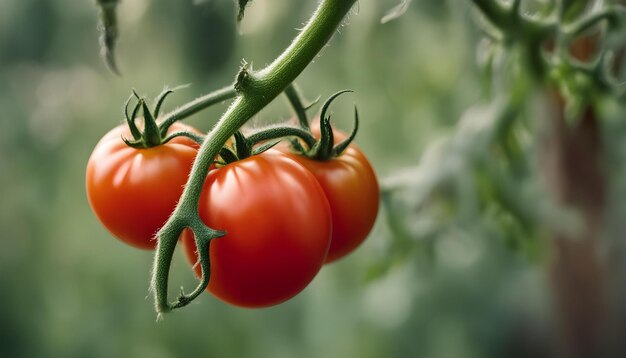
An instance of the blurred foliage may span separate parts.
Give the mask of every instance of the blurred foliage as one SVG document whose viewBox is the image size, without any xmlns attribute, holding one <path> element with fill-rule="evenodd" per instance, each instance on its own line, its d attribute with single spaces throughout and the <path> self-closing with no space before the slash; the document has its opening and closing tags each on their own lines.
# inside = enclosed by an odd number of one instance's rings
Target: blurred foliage
<svg viewBox="0 0 626 358">
<path fill-rule="evenodd" d="M 554 337 L 554 315 L 543 255 L 547 249 L 538 223 L 560 222 L 535 177 L 523 171 L 534 164 L 529 125 L 542 119 L 529 109 L 525 120 L 508 127 L 506 98 L 489 99 L 477 57 L 481 36 L 468 4 L 455 1 L 428 0 L 412 1 L 401 18 L 381 25 L 381 19 L 399 0 L 361 1 L 322 55 L 305 71 L 297 83 L 310 100 L 348 87 L 356 91 L 333 104 L 334 118 L 340 128 L 350 129 L 353 101 L 360 107 L 361 127 L 357 142 L 371 159 L 388 190 L 383 197 L 384 209 L 369 240 L 349 258 L 324 268 L 309 288 L 290 302 L 263 311 L 232 308 L 207 295 L 157 324 L 147 289 L 152 253 L 131 249 L 110 236 L 91 213 L 83 190 L 86 160 L 99 137 L 122 120 L 122 105 L 132 87 L 154 98 L 165 85 L 192 84 L 171 97 L 169 107 L 232 82 L 243 57 L 258 68 L 272 60 L 288 44 L 316 5 L 316 1 L 252 0 L 240 25 L 235 25 L 236 10 L 232 1 L 121 1 L 118 16 L 120 34 L 115 52 L 122 78 L 109 74 L 99 58 L 97 14 L 93 1 L 7 0 L 0 2 L 0 210 L 0 356 L 69 357 L 174 357 L 191 355 L 237 357 L 525 357 L 545 353 Z M 611 177 L 609 230 L 623 235 L 626 172 L 621 164 L 626 160 L 624 109 L 614 104 L 606 107 L 607 168 Z M 286 100 L 279 99 L 253 119 L 253 124 L 287 120 L 291 115 Z M 176 258 L 172 282 L 191 287 L 195 281 L 180 251 Z M 208 131 L 226 107 L 218 106 L 189 119 L 189 123 Z M 518 149 L 524 154 L 519 166 L 507 167 L 506 155 L 516 155 Z M 622 255 L 623 242 L 612 242 L 613 255 Z M 624 287 L 624 275 L 617 277 L 615 287 Z"/>
</svg>

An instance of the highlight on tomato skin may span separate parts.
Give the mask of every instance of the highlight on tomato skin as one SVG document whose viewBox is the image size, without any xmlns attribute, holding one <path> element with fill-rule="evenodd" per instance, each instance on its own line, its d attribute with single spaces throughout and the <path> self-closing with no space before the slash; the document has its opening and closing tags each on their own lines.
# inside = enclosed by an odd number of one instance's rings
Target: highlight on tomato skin
<svg viewBox="0 0 626 358">
<path fill-rule="evenodd" d="M 376 175 L 366 156 L 355 144 L 350 144 L 346 150 L 338 156 L 331 159 L 322 161 L 311 159 L 303 155 L 293 153 L 288 145 L 280 145 L 276 148 L 284 152 L 309 170 L 315 177 L 322 187 L 329 202 L 331 210 L 333 223 L 333 230 L 330 249 L 326 259 L 326 263 L 333 262 L 344 257 L 352 252 L 364 242 L 371 230 L 375 222 L 379 207 L 380 190 Z M 334 128 L 333 133 L 336 144 L 347 138 L 346 134 Z M 320 138 L 320 127 L 314 124 L 311 129 L 314 136 Z"/>
<path fill-rule="evenodd" d="M 155 147 L 142 149 L 132 148 L 125 144 L 121 137 L 132 138 L 127 126 L 120 125 L 109 132 L 98 142 L 88 161 L 86 172 L 86 190 L 90 206 L 104 227 L 121 241 L 134 247 L 144 249 L 154 249 L 157 243 L 154 236 L 170 215 L 181 195 L 199 146 L 195 141 L 185 137 L 177 137 L 164 144 Z M 180 123 L 174 123 L 167 132 L 186 131 L 201 134 L 197 129 Z"/>
<path fill-rule="evenodd" d="M 223 301 L 240 307 L 257 308 L 279 304 L 297 295 L 311 282 L 323 265 L 329 248 L 332 223 L 330 208 L 321 186 L 308 170 L 279 151 L 271 149 L 263 153 L 241 160 L 211 171 L 207 177 L 199 205 L 200 216 L 207 226 L 227 232 L 226 236 L 213 240 L 210 245 L 211 270 L 208 291 Z M 189 261 L 194 265 L 198 259 L 194 238 L 188 229 L 184 231 L 182 238 Z M 201 275 L 200 265 L 195 265 L 195 273 Z"/>
</svg>

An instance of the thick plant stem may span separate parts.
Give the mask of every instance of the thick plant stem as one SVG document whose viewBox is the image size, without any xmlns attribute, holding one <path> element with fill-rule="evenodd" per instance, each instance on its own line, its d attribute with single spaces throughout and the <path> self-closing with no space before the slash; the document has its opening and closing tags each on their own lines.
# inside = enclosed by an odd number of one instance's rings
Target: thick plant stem
<svg viewBox="0 0 626 358">
<path fill-rule="evenodd" d="M 308 65 L 331 38 L 356 0 L 322 0 L 307 24 L 286 50 L 272 63 L 258 72 L 249 72 L 245 66 L 238 75 L 235 85 L 238 95 L 211 132 L 207 136 L 192 167 L 191 173 L 180 200 L 171 217 L 157 235 L 158 243 L 154 264 L 152 283 L 151 287 L 154 293 L 156 311 L 160 314 L 185 305 L 208 285 L 206 277 L 209 273 L 203 271 L 203 280 L 190 296 L 181 296 L 175 304 L 169 303 L 167 297 L 170 264 L 176 243 L 184 227 L 192 227 L 197 241 L 200 234 L 196 229 L 199 221 L 198 204 L 206 175 L 215 157 L 226 142 L 242 125 L 280 94 Z M 209 240 L 218 236 L 200 238 L 200 240 Z"/>
</svg>

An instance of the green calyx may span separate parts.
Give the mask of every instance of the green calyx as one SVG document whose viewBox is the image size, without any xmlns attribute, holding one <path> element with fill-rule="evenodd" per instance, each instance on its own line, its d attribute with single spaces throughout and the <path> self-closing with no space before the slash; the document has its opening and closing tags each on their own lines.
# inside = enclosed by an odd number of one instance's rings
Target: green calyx
<svg viewBox="0 0 626 358">
<path fill-rule="evenodd" d="M 354 110 L 354 128 L 348 137 L 344 140 L 336 145 L 334 145 L 334 134 L 331 122 L 331 116 L 326 114 L 331 104 L 336 98 L 345 93 L 354 92 L 350 90 L 342 90 L 330 96 L 323 105 L 320 116 L 320 139 L 311 144 L 305 142 L 307 148 L 305 148 L 299 140 L 291 140 L 292 149 L 298 153 L 315 160 L 322 161 L 329 160 L 339 156 L 345 151 L 355 138 L 359 127 L 359 122 L 358 111 L 355 105 Z"/>
<path fill-rule="evenodd" d="M 218 164 L 225 165 L 262 153 L 273 147 L 279 143 L 281 138 L 288 137 L 296 137 L 308 144 L 312 145 L 315 143 L 315 139 L 311 133 L 298 127 L 288 126 L 273 126 L 257 131 L 247 137 L 243 135 L 242 131 L 237 131 L 234 135 L 234 140 L 232 145 L 223 147 L 219 153 L 222 160 L 217 162 Z"/>
<path fill-rule="evenodd" d="M 318 141 L 311 132 L 309 121 L 306 116 L 306 112 L 312 105 L 304 107 L 299 93 L 295 86 L 291 85 L 284 91 L 298 118 L 299 126 L 281 125 L 264 128 L 246 136 L 239 130 L 235 132 L 233 144 L 223 147 L 219 153 L 221 160 L 216 161 L 217 164 L 226 165 L 264 152 L 278 144 L 282 138 L 290 138 L 290 142 L 294 151 L 315 160 L 325 161 L 340 156 L 354 140 L 359 126 L 358 110 L 355 106 L 355 124 L 353 130 L 347 138 L 338 144 L 334 146 L 334 134 L 331 122 L 331 116 L 327 114 L 329 107 L 336 98 L 345 93 L 352 92 L 351 90 L 342 90 L 330 96 L 322 107 L 320 118 L 320 137 Z"/>
<path fill-rule="evenodd" d="M 217 161 L 217 164 L 226 165 L 249 157 L 252 155 L 261 153 L 253 149 L 253 145 L 243 134 L 239 129 L 233 136 L 234 138 L 232 145 L 226 146 L 221 149 L 219 153 L 222 161 Z"/>
<path fill-rule="evenodd" d="M 121 138 L 127 145 L 134 148 L 143 149 L 154 147 L 167 143 L 174 138 L 183 136 L 191 139 L 201 144 L 204 139 L 201 135 L 185 131 L 176 132 L 168 135 L 168 130 L 175 121 L 164 121 L 160 124 L 156 122 L 165 99 L 168 95 L 174 92 L 178 88 L 170 89 L 166 88 L 157 98 L 152 109 L 149 109 L 145 98 L 140 96 L 133 90 L 125 104 L 124 111 L 125 118 L 133 139 Z M 140 130 L 136 123 L 136 121 L 140 108 L 143 112 L 143 131 Z M 129 117 L 128 110 L 130 102 L 134 98 L 138 99 L 130 116 Z"/>
</svg>

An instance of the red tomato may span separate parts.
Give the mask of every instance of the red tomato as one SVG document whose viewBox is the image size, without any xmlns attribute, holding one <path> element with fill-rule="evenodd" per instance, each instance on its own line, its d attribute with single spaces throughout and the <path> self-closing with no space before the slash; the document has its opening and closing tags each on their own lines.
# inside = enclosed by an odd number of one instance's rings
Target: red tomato
<svg viewBox="0 0 626 358">
<path fill-rule="evenodd" d="M 153 239 L 154 235 L 172 213 L 185 185 L 199 145 L 187 137 L 177 137 L 165 144 L 145 149 L 138 149 L 127 146 L 122 140 L 122 136 L 132 139 L 128 126 L 124 124 L 113 129 L 102 138 L 96 146 L 87 164 L 86 181 L 87 196 L 92 209 L 100 221 L 111 233 L 122 241 L 136 247 L 146 249 L 155 249 L 157 241 Z M 176 122 L 167 132 L 186 131 L 201 133 L 192 127 Z"/>
<path fill-rule="evenodd" d="M 278 146 L 278 149 L 286 153 L 305 167 L 313 174 L 321 185 L 329 202 L 332 214 L 333 229 L 330 249 L 326 259 L 327 263 L 334 261 L 350 253 L 364 241 L 371 230 L 377 215 L 379 203 L 379 187 L 375 173 L 367 158 L 357 146 L 352 143 L 340 156 L 324 161 L 313 160 L 301 155 L 291 153 L 287 146 Z M 348 137 L 343 133 L 334 129 L 335 144 Z M 313 126 L 312 131 L 316 138 L 320 136 L 319 126 Z"/>
<path fill-rule="evenodd" d="M 226 231 L 227 235 L 212 241 L 210 245 L 211 272 L 208 290 L 223 301 L 242 307 L 262 307 L 278 304 L 296 295 L 308 285 L 323 265 L 329 247 L 332 222 L 328 203 L 320 185 L 309 171 L 279 151 L 271 149 L 265 152 L 211 171 L 207 177 L 199 207 L 201 218 L 209 227 Z M 182 236 L 188 258 L 194 264 L 197 260 L 196 247 L 193 236 L 186 229 Z M 198 264 L 195 271 L 200 276 L 201 270 Z"/>
</svg>

